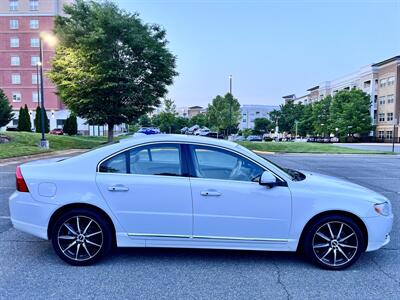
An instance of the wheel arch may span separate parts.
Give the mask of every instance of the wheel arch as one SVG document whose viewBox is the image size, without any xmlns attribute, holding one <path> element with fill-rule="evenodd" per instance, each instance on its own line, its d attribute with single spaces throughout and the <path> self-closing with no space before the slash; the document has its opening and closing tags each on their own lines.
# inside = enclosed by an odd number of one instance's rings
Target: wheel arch
<svg viewBox="0 0 400 300">
<path fill-rule="evenodd" d="M 48 238 L 50 241 L 53 229 L 53 228 L 58 218 L 63 214 L 73 209 L 86 209 L 94 211 L 101 215 L 106 221 L 109 225 L 112 233 L 113 239 L 112 243 L 116 246 L 116 230 L 113 222 L 110 216 L 102 209 L 94 205 L 85 203 L 72 203 L 63 206 L 57 209 L 52 215 L 50 219 L 48 224 L 47 231 Z"/>
<path fill-rule="evenodd" d="M 314 216 L 307 222 L 302 231 L 299 242 L 297 247 L 297 251 L 302 250 L 303 244 L 307 233 L 313 224 L 319 219 L 323 217 L 325 217 L 333 215 L 338 215 L 350 218 L 358 225 L 359 225 L 365 240 L 364 251 L 367 249 L 368 243 L 368 232 L 367 228 L 365 224 L 362 220 L 361 218 L 354 214 L 346 211 L 336 210 L 331 210 L 329 211 L 325 211 L 318 214 Z"/>
</svg>

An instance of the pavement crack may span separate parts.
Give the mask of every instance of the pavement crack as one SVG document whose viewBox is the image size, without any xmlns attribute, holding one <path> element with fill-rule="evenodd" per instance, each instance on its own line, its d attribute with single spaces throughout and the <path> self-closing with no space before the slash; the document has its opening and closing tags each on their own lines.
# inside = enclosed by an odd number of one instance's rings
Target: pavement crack
<svg viewBox="0 0 400 300">
<path fill-rule="evenodd" d="M 395 282 L 400 285 L 400 281 L 393 277 L 391 274 L 384 270 L 374 258 L 371 258 L 371 259 L 373 262 L 384 275 Z"/>
<path fill-rule="evenodd" d="M 273 264 L 275 267 L 277 271 L 277 280 L 278 284 L 282 287 L 285 292 L 287 296 L 286 299 L 288 299 L 288 300 L 292 298 L 289 292 L 287 287 L 286 286 L 283 282 L 281 276 L 281 270 L 277 263 L 274 260 Z"/>
</svg>

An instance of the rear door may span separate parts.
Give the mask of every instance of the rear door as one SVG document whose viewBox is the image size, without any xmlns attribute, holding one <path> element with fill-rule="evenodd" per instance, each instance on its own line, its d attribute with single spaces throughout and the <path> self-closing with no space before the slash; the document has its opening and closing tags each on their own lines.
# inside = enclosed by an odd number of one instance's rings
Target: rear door
<svg viewBox="0 0 400 300">
<path fill-rule="evenodd" d="M 134 148 L 118 154 L 101 163 L 96 179 L 99 189 L 118 219 L 129 235 L 143 237 L 192 237 L 192 202 L 189 178 L 185 174 L 187 173 L 180 145 L 172 143 L 157 143 Z"/>
</svg>

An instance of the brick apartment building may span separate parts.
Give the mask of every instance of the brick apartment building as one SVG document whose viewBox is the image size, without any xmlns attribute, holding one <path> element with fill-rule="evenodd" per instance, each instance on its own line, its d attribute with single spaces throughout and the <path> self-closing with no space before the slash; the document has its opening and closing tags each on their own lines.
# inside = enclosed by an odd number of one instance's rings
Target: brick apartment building
<svg viewBox="0 0 400 300">
<path fill-rule="evenodd" d="M 297 98 L 294 94 L 283 97 L 285 101 L 292 100 L 296 103 L 311 104 L 320 100 L 329 95 L 334 96 L 339 90 L 349 90 L 355 88 L 362 90 L 370 95 L 372 105 L 370 111 L 375 129 L 371 134 L 381 140 L 387 141 L 391 141 L 394 136 L 398 142 L 399 138 L 400 98 L 400 55 L 385 60 L 362 67 L 355 72 L 341 77 L 331 81 L 325 81 L 307 90 L 307 94 Z"/>
<path fill-rule="evenodd" d="M 74 0 L 0 0 L 0 88 L 4 91 L 15 111 L 15 119 L 7 127 L 17 126 L 18 111 L 21 106 L 27 105 L 30 111 L 32 125 L 35 117 L 35 110 L 40 101 L 37 87 L 38 81 L 36 67 L 40 60 L 39 45 L 39 33 L 44 32 L 49 32 L 53 31 L 55 16 L 63 14 L 63 5 L 71 4 Z M 51 67 L 51 62 L 55 49 L 43 43 L 44 96 L 46 112 L 50 122 L 50 128 L 62 128 L 65 120 L 70 114 L 55 93 L 57 87 L 44 75 Z M 105 134 L 105 126 L 90 126 L 82 119 L 78 118 L 78 130 L 84 134 L 100 135 Z M 116 126 L 116 131 L 122 130 L 122 126 Z"/>
</svg>

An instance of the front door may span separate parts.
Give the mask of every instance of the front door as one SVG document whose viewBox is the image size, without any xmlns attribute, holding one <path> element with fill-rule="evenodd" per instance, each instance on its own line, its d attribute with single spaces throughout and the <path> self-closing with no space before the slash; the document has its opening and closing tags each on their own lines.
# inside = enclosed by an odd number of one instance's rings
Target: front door
<svg viewBox="0 0 400 300">
<path fill-rule="evenodd" d="M 291 218 L 291 195 L 288 187 L 278 186 L 271 188 L 259 185 L 258 181 L 264 169 L 257 164 L 238 154 L 230 151 L 214 147 L 191 145 L 190 150 L 195 177 L 190 178 L 192 188 L 194 219 L 193 238 L 209 238 L 214 239 L 272 241 L 282 242 L 287 240 Z"/>
<path fill-rule="evenodd" d="M 131 149 L 116 155 L 103 162 L 100 166 L 96 181 L 103 196 L 123 227 L 129 235 L 143 237 L 192 237 L 192 202 L 189 178 L 182 176 L 185 172 L 185 164 L 183 164 L 181 146 L 176 144 L 164 144 L 152 144 Z"/>
</svg>

